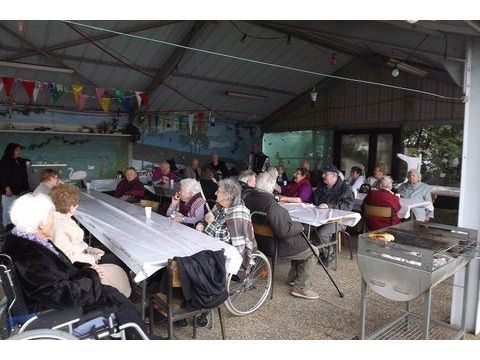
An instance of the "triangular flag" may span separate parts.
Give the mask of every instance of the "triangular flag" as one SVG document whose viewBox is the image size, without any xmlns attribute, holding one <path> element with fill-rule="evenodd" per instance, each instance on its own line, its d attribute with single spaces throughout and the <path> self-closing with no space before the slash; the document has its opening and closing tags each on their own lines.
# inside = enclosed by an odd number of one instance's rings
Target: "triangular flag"
<svg viewBox="0 0 480 360">
<path fill-rule="evenodd" d="M 118 104 L 122 105 L 123 100 L 124 96 L 124 92 L 121 90 L 115 90 L 115 100 Z"/>
<path fill-rule="evenodd" d="M 124 97 L 122 100 L 122 107 L 124 108 L 125 112 L 130 113 L 131 110 L 130 101 L 129 97 Z"/>
<path fill-rule="evenodd" d="M 42 83 L 40 81 L 36 81 L 35 84 L 35 86 L 33 92 L 33 102 L 36 103 L 39 93 L 42 87 Z"/>
<path fill-rule="evenodd" d="M 79 101 L 81 94 L 82 96 L 83 85 L 79 84 L 73 84 L 72 87 L 72 91 L 74 96 L 75 102 L 77 105 L 78 106 Z"/>
<path fill-rule="evenodd" d="M 26 92 L 30 102 L 32 102 L 33 98 L 33 94 L 35 86 L 35 81 L 29 80 L 24 80 L 23 79 L 22 84 Z"/>
<path fill-rule="evenodd" d="M 142 105 L 142 100 L 141 96 L 142 92 L 138 91 L 135 91 L 135 95 L 137 100 L 138 108 L 140 109 Z"/>
<path fill-rule="evenodd" d="M 141 102 L 144 107 L 147 107 L 149 102 L 149 95 L 146 93 L 142 93 L 140 94 L 141 100 Z"/>
<path fill-rule="evenodd" d="M 96 88 L 96 93 L 97 99 L 100 105 L 102 104 L 102 101 L 105 93 L 105 89 L 103 88 Z"/>
<path fill-rule="evenodd" d="M 55 104 L 64 93 L 64 86 L 61 84 L 50 83 L 50 89 L 53 102 Z"/>
<path fill-rule="evenodd" d="M 205 113 L 203 112 L 199 112 L 198 115 L 198 127 L 199 129 L 203 129 L 205 122 Z"/>
<path fill-rule="evenodd" d="M 77 105 L 78 111 L 83 111 L 85 109 L 87 102 L 88 96 L 84 94 L 80 94 L 78 100 Z"/>
<path fill-rule="evenodd" d="M 103 111 L 107 113 L 109 110 L 111 98 L 107 97 L 103 97 L 101 100 L 101 106 Z"/>
<path fill-rule="evenodd" d="M 189 113 L 188 118 L 189 134 L 192 135 L 193 129 L 194 118 L 194 114 L 190 114 Z"/>
<path fill-rule="evenodd" d="M 3 84 L 6 96 L 9 97 L 11 96 L 11 91 L 13 87 L 15 79 L 16 78 L 10 77 L 1 77 Z"/>
</svg>

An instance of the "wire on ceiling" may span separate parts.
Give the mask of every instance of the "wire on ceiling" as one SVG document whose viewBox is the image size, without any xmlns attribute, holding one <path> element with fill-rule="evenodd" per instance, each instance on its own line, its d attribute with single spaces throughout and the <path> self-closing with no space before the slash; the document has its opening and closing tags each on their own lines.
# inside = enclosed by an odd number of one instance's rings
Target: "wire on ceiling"
<svg viewBox="0 0 480 360">
<path fill-rule="evenodd" d="M 198 48 L 193 47 L 156 39 L 149 38 L 144 36 L 123 33 L 121 32 L 105 28 L 80 23 L 72 21 L 60 20 L 63 22 L 73 24 L 82 27 L 100 31 L 107 32 L 127 37 L 153 42 L 159 44 L 186 49 L 191 51 L 222 57 L 233 60 L 257 64 L 279 69 L 298 72 L 301 73 L 318 76 L 353 82 L 362 84 L 379 86 L 399 90 L 411 92 L 435 97 L 443 99 L 448 99 L 452 100 L 463 101 L 463 97 L 460 98 L 447 96 L 431 92 L 395 85 L 378 82 L 364 80 L 343 76 L 318 72 L 285 65 L 268 62 L 222 53 L 215 51 Z"/>
</svg>

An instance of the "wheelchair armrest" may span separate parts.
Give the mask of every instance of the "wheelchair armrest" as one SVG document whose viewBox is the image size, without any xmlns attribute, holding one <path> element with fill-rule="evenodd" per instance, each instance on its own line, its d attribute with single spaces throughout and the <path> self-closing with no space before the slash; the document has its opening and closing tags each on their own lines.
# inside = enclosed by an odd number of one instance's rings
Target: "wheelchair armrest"
<svg viewBox="0 0 480 360">
<path fill-rule="evenodd" d="M 55 328 L 61 328 L 65 323 L 65 327 L 69 323 L 74 323 L 78 321 L 81 317 L 83 313 L 83 309 L 79 306 L 61 310 L 49 310 L 39 313 L 28 321 L 22 326 L 22 331 L 38 329 Z"/>
</svg>

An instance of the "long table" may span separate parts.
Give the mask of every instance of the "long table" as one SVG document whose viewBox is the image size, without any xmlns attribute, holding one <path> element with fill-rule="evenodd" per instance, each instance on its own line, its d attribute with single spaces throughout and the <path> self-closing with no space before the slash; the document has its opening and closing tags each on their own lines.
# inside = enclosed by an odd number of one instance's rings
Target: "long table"
<svg viewBox="0 0 480 360">
<path fill-rule="evenodd" d="M 226 258 L 226 269 L 228 273 L 236 274 L 241 266 L 242 258 L 235 247 L 158 214 L 152 212 L 151 219 L 147 219 L 143 208 L 120 200 L 106 194 L 91 190 L 80 193 L 80 204 L 74 216 L 84 227 L 119 258 L 136 274 L 134 281 L 138 283 L 143 282 L 142 296 L 145 301 L 146 279 L 167 265 L 169 258 L 189 256 L 203 250 L 211 250 L 215 251 L 224 249 Z"/>
</svg>

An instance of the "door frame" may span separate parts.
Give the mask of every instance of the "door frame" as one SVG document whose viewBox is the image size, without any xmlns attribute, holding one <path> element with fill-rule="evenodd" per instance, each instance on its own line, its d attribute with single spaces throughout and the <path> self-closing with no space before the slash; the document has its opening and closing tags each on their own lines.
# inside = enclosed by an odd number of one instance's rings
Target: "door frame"
<svg viewBox="0 0 480 360">
<path fill-rule="evenodd" d="M 334 133 L 334 153 L 333 155 L 334 163 L 340 170 L 341 156 L 341 137 L 344 135 L 356 135 L 369 134 L 369 145 L 368 162 L 365 176 L 367 177 L 375 165 L 377 154 L 377 142 L 379 134 L 392 134 L 392 153 L 390 174 L 394 180 L 399 178 L 400 164 L 396 153 L 402 153 L 401 128 L 365 128 L 367 129 L 335 130 Z M 348 169 L 344 170 L 348 172 Z"/>
</svg>

